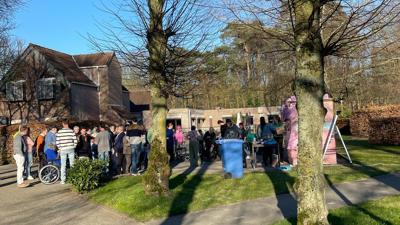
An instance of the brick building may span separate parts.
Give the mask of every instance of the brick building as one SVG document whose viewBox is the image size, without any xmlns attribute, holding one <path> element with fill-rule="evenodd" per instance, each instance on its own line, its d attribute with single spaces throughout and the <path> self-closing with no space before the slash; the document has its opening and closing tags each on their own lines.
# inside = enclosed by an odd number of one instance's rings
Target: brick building
<svg viewBox="0 0 400 225">
<path fill-rule="evenodd" d="M 121 85 L 121 67 L 114 52 L 76 55 L 71 55 L 46 48 L 30 43 L 0 83 L 0 116 L 3 122 L 6 120 L 11 123 L 54 120 L 61 118 L 72 118 L 78 120 L 97 120 L 120 123 L 132 116 L 129 91 Z"/>
<path fill-rule="evenodd" d="M 260 122 L 260 117 L 268 118 L 270 116 L 280 116 L 281 107 L 256 107 L 254 108 L 241 108 L 219 109 L 211 109 L 205 110 L 184 108 L 170 109 L 167 115 L 167 123 L 170 122 L 174 124 L 175 126 L 178 125 L 182 126 L 183 130 L 188 131 L 192 125 L 196 126 L 198 129 L 207 130 L 211 127 L 218 130 L 219 126 L 217 123 L 218 120 L 226 121 L 226 119 L 230 119 L 236 122 L 240 114 L 240 120 L 248 125 L 258 125 Z"/>
</svg>

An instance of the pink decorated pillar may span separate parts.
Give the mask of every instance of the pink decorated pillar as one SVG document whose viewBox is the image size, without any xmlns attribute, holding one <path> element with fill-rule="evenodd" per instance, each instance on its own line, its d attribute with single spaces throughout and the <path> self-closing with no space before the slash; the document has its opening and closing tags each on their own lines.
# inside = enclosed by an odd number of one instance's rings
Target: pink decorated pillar
<svg viewBox="0 0 400 225">
<path fill-rule="evenodd" d="M 331 99 L 327 93 L 323 97 L 323 104 L 327 111 L 324 122 L 323 131 L 323 135 L 322 152 L 324 147 L 329 133 L 329 130 L 334 119 L 334 114 L 335 116 L 334 109 L 334 102 L 332 98 Z M 324 164 L 328 164 L 332 165 L 333 164 L 337 164 L 336 149 L 336 141 L 334 137 L 336 136 L 332 135 L 332 140 L 331 140 L 324 158 L 323 160 Z"/>
</svg>

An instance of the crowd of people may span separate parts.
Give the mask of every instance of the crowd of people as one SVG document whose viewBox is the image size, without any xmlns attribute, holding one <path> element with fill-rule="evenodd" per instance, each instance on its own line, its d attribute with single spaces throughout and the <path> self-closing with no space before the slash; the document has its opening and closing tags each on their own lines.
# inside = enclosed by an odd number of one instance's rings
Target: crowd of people
<svg viewBox="0 0 400 225">
<path fill-rule="evenodd" d="M 262 162 L 264 166 L 269 166 L 273 167 L 277 165 L 279 159 L 282 161 L 288 161 L 286 149 L 283 145 L 283 134 L 284 126 L 279 117 L 276 117 L 267 123 L 265 117 L 260 117 L 260 123 L 254 130 L 253 126 L 246 126 L 241 122 L 238 126 L 228 119 L 225 122 L 219 119 L 218 124 L 220 128 L 218 134 L 212 127 L 204 133 L 201 129 L 197 130 L 195 126 L 192 126 L 189 132 L 185 136 L 182 132 L 182 128 L 178 125 L 175 131 L 172 123 L 168 124 L 167 133 L 167 151 L 170 156 L 171 161 L 179 157 L 180 151 L 185 138 L 188 140 L 189 157 L 190 165 L 191 167 L 195 167 L 202 163 L 222 158 L 219 149 L 219 145 L 217 144 L 217 140 L 222 139 L 240 139 L 244 140 L 243 155 L 243 162 L 245 167 L 251 152 L 252 145 L 256 143 L 261 143 L 263 147 L 259 147 L 259 151 L 262 155 Z"/>
<path fill-rule="evenodd" d="M 31 169 L 33 162 L 33 156 L 38 157 L 41 167 L 45 161 L 46 154 L 51 153 L 56 154 L 60 160 L 61 174 L 61 185 L 66 182 L 67 165 L 73 167 L 75 158 L 101 159 L 107 162 L 107 173 L 111 175 L 130 174 L 134 176 L 141 175 L 147 168 L 150 151 L 150 134 L 143 125 L 134 120 L 125 125 L 113 126 L 101 126 L 92 128 L 75 126 L 71 130 L 67 120 L 63 120 L 61 130 L 54 126 L 40 130 L 40 134 L 34 141 L 30 135 L 30 129 L 26 126 L 21 126 L 19 130 L 14 136 L 13 150 L 17 168 L 17 187 L 25 187 L 29 185 L 24 179 L 33 180 Z M 288 105 L 284 109 L 283 116 L 284 122 L 280 122 L 280 117 L 275 117 L 268 122 L 264 117 L 260 117 L 260 124 L 255 128 L 251 126 L 245 126 L 241 122 L 238 127 L 229 118 L 225 122 L 218 120 L 219 128 L 218 134 L 211 126 L 205 133 L 194 126 L 185 134 L 180 126 L 175 126 L 170 122 L 166 129 L 166 145 L 171 164 L 182 159 L 182 148 L 184 155 L 189 150 L 187 155 L 189 159 L 191 167 L 196 167 L 205 162 L 221 159 L 217 139 L 244 139 L 243 162 L 245 167 L 253 144 L 260 143 L 264 146 L 259 148 L 262 155 L 263 166 L 275 166 L 279 159 L 295 165 L 297 156 L 297 144 L 290 140 L 297 137 L 297 112 L 293 111 L 293 103 L 296 99 L 288 99 Z M 284 129 L 286 135 L 282 135 Z"/>
<path fill-rule="evenodd" d="M 103 160 L 107 162 L 107 167 L 106 172 L 111 175 L 130 174 L 135 176 L 139 175 L 147 169 L 148 156 L 149 146 L 147 136 L 147 132 L 144 126 L 139 124 L 135 121 L 125 125 L 115 126 L 101 126 L 92 128 L 75 126 L 71 130 L 67 120 L 62 120 L 62 128 L 58 130 L 56 126 L 51 126 L 45 129 L 40 130 L 40 134 L 35 141 L 32 140 L 29 127 L 22 125 L 13 137 L 13 156 L 16 162 L 17 168 L 17 186 L 22 188 L 30 185 L 25 179 L 30 180 L 34 179 L 31 173 L 34 155 L 38 160 L 41 167 L 46 161 L 46 154 L 56 154 L 58 159 L 60 159 L 61 175 L 61 184 L 64 184 L 66 180 L 67 166 L 72 167 L 76 158 L 99 159 Z"/>
</svg>

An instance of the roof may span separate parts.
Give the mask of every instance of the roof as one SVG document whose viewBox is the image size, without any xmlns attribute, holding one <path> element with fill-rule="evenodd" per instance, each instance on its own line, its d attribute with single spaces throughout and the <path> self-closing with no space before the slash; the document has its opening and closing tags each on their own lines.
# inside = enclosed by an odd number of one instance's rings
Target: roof
<svg viewBox="0 0 400 225">
<path fill-rule="evenodd" d="M 79 66 L 79 67 L 98 66 L 109 65 L 109 64 L 112 60 L 114 56 L 114 53 L 112 52 L 107 52 L 103 53 L 85 54 L 75 55 L 73 56 L 76 62 Z"/>
<path fill-rule="evenodd" d="M 111 106 L 111 110 L 115 111 L 117 114 L 123 118 L 130 119 L 134 118 L 134 114 L 127 110 L 123 108 L 116 106 Z"/>
<path fill-rule="evenodd" d="M 151 96 L 150 91 L 146 90 L 136 90 L 138 91 L 134 91 L 130 92 L 130 101 L 135 105 L 150 105 L 151 103 Z"/>
<path fill-rule="evenodd" d="M 69 82 L 77 82 L 91 85 L 95 85 L 79 68 L 74 59 L 71 55 L 50 49 L 37 45 L 33 44 L 29 44 L 28 48 L 31 47 L 35 49 L 43 55 L 50 64 L 56 68 L 56 69 L 61 71 L 65 77 Z"/>
<path fill-rule="evenodd" d="M 123 84 L 122 86 L 122 91 L 124 91 L 129 92 L 129 91 Z"/>
</svg>

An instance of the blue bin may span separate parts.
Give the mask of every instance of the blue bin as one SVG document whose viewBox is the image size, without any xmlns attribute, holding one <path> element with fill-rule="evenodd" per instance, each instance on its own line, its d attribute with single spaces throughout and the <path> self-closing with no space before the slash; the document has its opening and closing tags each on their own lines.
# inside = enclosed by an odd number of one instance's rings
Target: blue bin
<svg viewBox="0 0 400 225">
<path fill-rule="evenodd" d="M 223 164 L 224 172 L 228 174 L 233 178 L 241 178 L 243 175 L 243 145 L 244 141 L 240 139 L 224 139 L 219 141 L 222 156 L 222 160 Z"/>
</svg>

